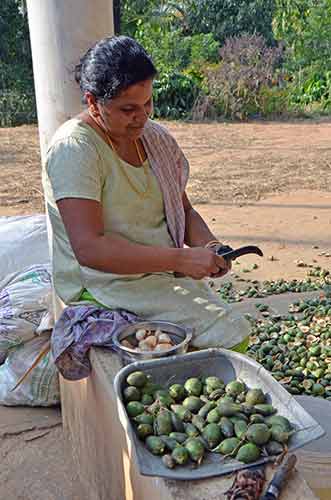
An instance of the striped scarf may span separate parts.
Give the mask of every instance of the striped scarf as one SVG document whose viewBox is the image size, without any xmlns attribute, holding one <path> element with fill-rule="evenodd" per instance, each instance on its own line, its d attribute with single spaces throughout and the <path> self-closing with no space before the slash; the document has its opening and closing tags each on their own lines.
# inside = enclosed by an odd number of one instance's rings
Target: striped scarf
<svg viewBox="0 0 331 500">
<path fill-rule="evenodd" d="M 146 123 L 142 137 L 142 141 L 148 157 L 152 169 L 159 183 L 161 191 L 163 195 L 166 218 L 169 232 L 177 248 L 183 247 L 185 230 L 185 214 L 182 199 L 189 174 L 189 164 L 182 151 L 176 141 L 164 127 L 154 121 L 150 120 Z"/>
</svg>

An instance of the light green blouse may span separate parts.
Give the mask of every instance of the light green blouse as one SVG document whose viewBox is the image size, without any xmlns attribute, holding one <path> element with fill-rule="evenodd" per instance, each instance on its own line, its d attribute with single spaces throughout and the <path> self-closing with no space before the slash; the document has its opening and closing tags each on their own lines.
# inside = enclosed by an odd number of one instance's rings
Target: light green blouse
<svg viewBox="0 0 331 500">
<path fill-rule="evenodd" d="M 218 346 L 231 347 L 242 341 L 248 334 L 249 325 L 241 314 L 220 301 L 219 297 L 211 290 L 205 281 L 195 281 L 189 278 L 175 278 L 173 273 L 154 273 L 130 275 L 121 275 L 102 272 L 80 265 L 74 255 L 55 201 L 65 198 L 82 198 L 96 200 L 102 204 L 105 229 L 105 234 L 116 232 L 135 243 L 169 247 L 175 246 L 167 228 L 162 194 L 156 178 L 149 167 L 148 174 L 151 178 L 151 189 L 148 197 L 142 198 L 129 184 L 134 185 L 138 191 L 146 191 L 147 179 L 143 168 L 134 167 L 120 160 L 92 128 L 75 118 L 63 125 L 54 137 L 49 149 L 43 175 L 43 182 L 49 217 L 53 233 L 52 261 L 54 286 L 58 295 L 67 304 L 77 301 L 85 288 L 99 302 L 112 309 L 125 309 L 147 319 L 162 319 L 193 327 L 195 331 L 195 345 L 200 346 Z"/>
<path fill-rule="evenodd" d="M 54 283 L 57 293 L 65 303 L 77 300 L 84 288 L 88 289 L 103 302 L 107 303 L 108 291 L 106 296 L 99 291 L 107 288 L 113 279 L 119 279 L 120 276 L 101 272 L 79 265 L 74 255 L 55 201 L 64 198 L 81 198 L 95 200 L 102 203 L 105 233 L 116 232 L 133 242 L 144 244 L 170 247 L 175 246 L 168 232 L 165 216 L 162 196 L 158 182 L 150 168 L 148 168 L 151 189 L 148 197 L 142 198 L 133 190 L 128 181 L 127 176 L 137 190 L 144 192 L 148 182 L 143 168 L 134 167 L 120 159 L 92 128 L 80 121 L 73 119 L 62 126 L 54 138 L 48 152 L 43 177 L 44 190 L 51 224 L 53 231 L 53 251 Z M 135 280 L 139 275 L 120 275 L 122 279 Z"/>
</svg>

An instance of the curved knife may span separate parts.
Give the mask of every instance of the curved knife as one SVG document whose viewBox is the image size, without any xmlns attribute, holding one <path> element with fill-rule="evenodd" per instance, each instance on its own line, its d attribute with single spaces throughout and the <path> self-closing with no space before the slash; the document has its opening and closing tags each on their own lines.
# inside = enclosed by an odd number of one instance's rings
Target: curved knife
<svg viewBox="0 0 331 500">
<path fill-rule="evenodd" d="M 244 246 L 237 249 L 233 249 L 229 246 L 224 246 L 220 247 L 217 251 L 217 254 L 223 257 L 224 259 L 229 260 L 234 260 L 244 255 L 251 254 L 255 254 L 261 257 L 263 256 L 263 253 L 259 247 L 252 245 L 248 245 L 250 246 Z"/>
</svg>

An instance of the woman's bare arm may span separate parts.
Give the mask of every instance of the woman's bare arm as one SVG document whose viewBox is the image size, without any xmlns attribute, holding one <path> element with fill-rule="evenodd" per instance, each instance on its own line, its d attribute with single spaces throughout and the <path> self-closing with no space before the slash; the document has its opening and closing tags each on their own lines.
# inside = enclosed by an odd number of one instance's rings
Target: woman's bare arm
<svg viewBox="0 0 331 500">
<path fill-rule="evenodd" d="M 185 192 L 184 191 L 183 200 L 183 204 L 185 212 L 185 244 L 191 247 L 204 247 L 207 243 L 217 239 L 215 235 L 211 232 L 206 223 L 197 211 L 192 206 Z M 219 270 L 211 275 L 214 277 L 223 277 L 231 268 L 231 262 L 225 261 L 222 257 L 218 257 L 219 261 Z"/>
<path fill-rule="evenodd" d="M 100 203 L 96 201 L 76 198 L 65 198 L 57 202 L 58 207 L 73 250 L 78 261 L 81 265 L 105 272 L 110 272 L 116 274 L 134 274 L 173 271 L 182 273 L 195 279 L 199 279 L 216 273 L 223 264 L 223 259 L 215 255 L 211 250 L 203 248 L 186 249 L 149 246 L 138 244 L 131 242 L 119 234 L 105 234 L 103 220 L 102 207 Z"/>
<path fill-rule="evenodd" d="M 102 207 L 99 202 L 91 200 L 72 198 L 58 200 L 57 204 L 65 227 L 73 250 L 79 263 L 84 266 L 90 267 L 101 271 L 119 274 L 135 274 L 151 272 L 159 272 L 172 271 L 177 267 L 181 249 L 147 246 L 133 243 L 117 233 L 105 234 L 103 220 Z"/>
<path fill-rule="evenodd" d="M 184 193 L 183 198 L 183 204 L 185 212 L 185 244 L 191 247 L 203 247 L 209 242 L 213 240 L 217 240 L 216 236 L 212 233 L 203 219 L 197 211 L 193 207 L 190 202 L 186 193 Z"/>
</svg>

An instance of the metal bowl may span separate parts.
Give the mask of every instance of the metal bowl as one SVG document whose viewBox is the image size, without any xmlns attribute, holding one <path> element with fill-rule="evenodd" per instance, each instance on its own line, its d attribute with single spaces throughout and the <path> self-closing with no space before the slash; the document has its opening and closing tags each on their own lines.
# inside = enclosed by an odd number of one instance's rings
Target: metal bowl
<svg viewBox="0 0 331 500">
<path fill-rule="evenodd" d="M 148 321 L 136 323 L 117 330 L 113 337 L 113 347 L 120 355 L 125 364 L 136 361 L 140 361 L 176 355 L 185 353 L 192 338 L 193 329 L 187 327 L 183 327 L 176 324 L 159 320 L 161 321 Z M 148 329 L 152 330 L 161 329 L 163 333 L 167 333 L 175 345 L 172 348 L 165 351 L 146 351 L 140 352 L 126 347 L 120 344 L 123 340 L 133 335 L 138 329 Z"/>
</svg>

